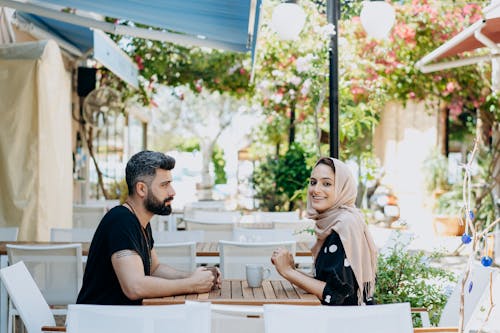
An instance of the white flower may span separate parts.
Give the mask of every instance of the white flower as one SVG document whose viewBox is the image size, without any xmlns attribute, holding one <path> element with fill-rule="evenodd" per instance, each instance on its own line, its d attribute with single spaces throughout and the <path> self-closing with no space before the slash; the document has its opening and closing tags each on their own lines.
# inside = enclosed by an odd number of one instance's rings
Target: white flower
<svg viewBox="0 0 500 333">
<path fill-rule="evenodd" d="M 282 71 L 278 70 L 273 70 L 272 73 L 273 76 L 278 77 L 283 77 L 284 75 L 284 73 Z"/>
<path fill-rule="evenodd" d="M 276 104 L 277 102 L 277 104 L 281 102 L 283 98 L 283 95 L 281 94 L 276 93 L 271 96 L 271 100 L 273 100 Z"/>
<path fill-rule="evenodd" d="M 295 75 L 293 75 L 289 80 L 289 82 L 296 86 L 298 86 L 301 82 L 301 78 Z"/>
</svg>

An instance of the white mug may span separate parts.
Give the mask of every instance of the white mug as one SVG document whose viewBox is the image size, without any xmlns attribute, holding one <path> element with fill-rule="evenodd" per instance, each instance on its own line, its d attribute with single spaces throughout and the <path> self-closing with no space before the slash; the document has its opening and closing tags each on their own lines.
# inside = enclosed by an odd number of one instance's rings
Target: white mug
<svg viewBox="0 0 500 333">
<path fill-rule="evenodd" d="M 246 279 L 249 287 L 255 288 L 256 287 L 261 287 L 263 279 L 267 279 L 269 277 L 271 272 L 269 268 L 265 268 L 265 267 L 259 264 L 247 264 L 246 267 Z"/>
</svg>

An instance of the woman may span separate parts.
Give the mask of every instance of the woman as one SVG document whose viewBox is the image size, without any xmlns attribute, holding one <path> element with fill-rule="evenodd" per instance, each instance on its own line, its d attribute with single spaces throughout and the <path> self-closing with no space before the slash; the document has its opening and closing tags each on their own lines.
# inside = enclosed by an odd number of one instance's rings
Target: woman
<svg viewBox="0 0 500 333">
<path fill-rule="evenodd" d="M 375 282 L 377 254 L 375 245 L 364 221 L 361 213 L 354 205 L 357 193 L 356 185 L 352 174 L 347 166 L 337 159 L 323 157 L 318 160 L 311 174 L 307 200 L 307 217 L 316 221 L 315 229 L 317 240 L 311 250 L 314 258 L 315 274 L 314 278 L 296 270 L 292 256 L 286 249 L 280 248 L 274 251 L 271 260 L 279 273 L 287 280 L 321 299 L 323 305 L 354 305 L 373 304 L 373 297 Z"/>
</svg>

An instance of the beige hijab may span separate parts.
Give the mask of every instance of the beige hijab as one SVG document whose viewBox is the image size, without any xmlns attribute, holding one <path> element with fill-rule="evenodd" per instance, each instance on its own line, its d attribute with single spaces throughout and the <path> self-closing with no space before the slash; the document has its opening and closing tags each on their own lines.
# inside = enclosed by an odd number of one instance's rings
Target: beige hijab
<svg viewBox="0 0 500 333">
<path fill-rule="evenodd" d="M 307 217 L 316 221 L 315 229 L 317 240 L 311 250 L 316 261 L 318 253 L 326 239 L 334 230 L 338 233 L 346 253 L 347 258 L 350 263 L 359 287 L 358 292 L 358 305 L 363 304 L 363 293 L 365 289 L 367 297 L 373 297 L 375 285 L 375 279 L 377 263 L 377 252 L 376 247 L 365 222 L 362 214 L 355 206 L 355 202 L 357 190 L 354 178 L 348 167 L 342 162 L 333 158 L 329 158 L 333 161 L 335 168 L 335 179 L 334 183 L 335 201 L 332 207 L 322 213 L 318 213 L 310 204 L 311 200 L 310 194 L 308 192 L 307 207 Z"/>
</svg>

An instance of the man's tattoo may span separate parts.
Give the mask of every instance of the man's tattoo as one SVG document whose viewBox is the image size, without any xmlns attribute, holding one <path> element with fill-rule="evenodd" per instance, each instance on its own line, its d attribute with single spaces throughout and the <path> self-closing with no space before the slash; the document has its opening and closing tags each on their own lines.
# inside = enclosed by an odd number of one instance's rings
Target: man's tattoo
<svg viewBox="0 0 500 333">
<path fill-rule="evenodd" d="M 126 249 L 128 250 L 122 250 L 114 253 L 115 258 L 118 259 L 126 256 L 137 255 L 139 255 L 134 251 L 130 250 Z"/>
</svg>

